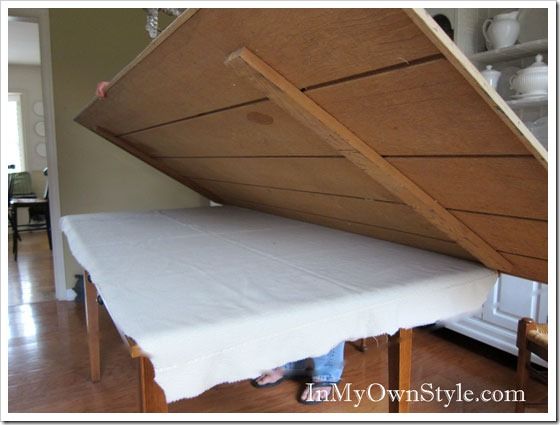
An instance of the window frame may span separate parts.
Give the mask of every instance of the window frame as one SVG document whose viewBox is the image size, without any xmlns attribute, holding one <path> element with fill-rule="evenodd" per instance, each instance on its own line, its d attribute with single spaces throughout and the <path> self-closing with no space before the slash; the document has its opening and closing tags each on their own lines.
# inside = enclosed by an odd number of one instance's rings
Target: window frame
<svg viewBox="0 0 560 425">
<path fill-rule="evenodd" d="M 28 171 L 29 167 L 28 167 L 26 143 L 25 127 L 23 117 L 23 112 L 24 94 L 21 92 L 8 92 L 8 103 L 15 99 L 17 106 L 17 116 L 19 128 L 19 144 L 20 148 L 21 170 L 18 171 Z"/>
</svg>

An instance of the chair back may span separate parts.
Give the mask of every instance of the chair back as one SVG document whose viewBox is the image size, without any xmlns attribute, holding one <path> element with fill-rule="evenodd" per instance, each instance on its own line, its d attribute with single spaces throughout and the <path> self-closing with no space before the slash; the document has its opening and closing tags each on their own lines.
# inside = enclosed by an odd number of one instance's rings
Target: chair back
<svg viewBox="0 0 560 425">
<path fill-rule="evenodd" d="M 32 185 L 31 180 L 31 176 L 29 172 L 18 172 L 14 173 L 9 173 L 9 190 L 8 194 L 10 199 L 15 196 L 29 195 L 33 195 Z"/>
</svg>

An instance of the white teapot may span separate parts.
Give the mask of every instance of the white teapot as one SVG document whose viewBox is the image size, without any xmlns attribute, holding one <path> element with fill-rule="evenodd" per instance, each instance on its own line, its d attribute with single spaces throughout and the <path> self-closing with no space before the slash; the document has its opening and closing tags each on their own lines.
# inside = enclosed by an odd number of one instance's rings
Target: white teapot
<svg viewBox="0 0 560 425">
<path fill-rule="evenodd" d="M 511 46 L 515 44 L 519 35 L 520 29 L 520 25 L 517 19 L 519 14 L 519 10 L 506 13 L 498 14 L 493 18 L 489 18 L 483 23 L 482 30 L 485 39 L 489 50 L 502 48 Z"/>
<path fill-rule="evenodd" d="M 547 64 L 543 62 L 543 56 L 538 54 L 534 63 L 526 68 L 522 69 L 510 78 L 510 88 L 517 91 L 517 97 L 537 95 L 546 95 L 548 91 L 548 68 Z"/>
</svg>

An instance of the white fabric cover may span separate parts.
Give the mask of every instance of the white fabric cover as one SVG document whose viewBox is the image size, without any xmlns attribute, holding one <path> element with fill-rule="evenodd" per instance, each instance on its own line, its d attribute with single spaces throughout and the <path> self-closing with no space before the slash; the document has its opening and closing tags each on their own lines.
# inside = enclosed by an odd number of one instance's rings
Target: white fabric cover
<svg viewBox="0 0 560 425">
<path fill-rule="evenodd" d="M 297 359 L 324 354 L 341 341 L 394 332 L 400 327 L 414 327 L 479 309 L 497 278 L 497 273 L 475 263 L 426 251 L 236 207 L 201 208 L 130 213 L 109 213 L 68 216 L 62 218 L 61 225 L 75 258 L 91 275 L 116 325 L 127 335 L 133 338 L 150 357 L 154 365 L 157 382 L 164 390 L 168 402 L 195 396 L 217 384 L 256 377 L 263 371 Z"/>
</svg>

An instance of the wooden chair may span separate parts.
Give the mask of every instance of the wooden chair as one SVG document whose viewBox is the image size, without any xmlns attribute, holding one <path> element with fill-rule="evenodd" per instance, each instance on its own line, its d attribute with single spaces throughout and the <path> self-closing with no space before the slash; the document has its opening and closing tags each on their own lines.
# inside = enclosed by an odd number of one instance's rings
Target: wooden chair
<svg viewBox="0 0 560 425">
<path fill-rule="evenodd" d="M 517 344 L 518 350 L 517 377 L 517 389 L 523 390 L 526 400 L 526 394 L 527 380 L 531 366 L 531 352 L 546 361 L 548 360 L 548 325 L 536 323 L 533 319 L 527 318 L 523 318 L 518 322 Z M 527 405 L 538 405 L 544 403 L 529 403 L 526 401 L 516 401 L 515 412 L 524 412 Z"/>
<path fill-rule="evenodd" d="M 17 261 L 18 243 L 21 239 L 20 230 L 33 230 L 46 229 L 50 248 L 52 251 L 52 244 L 50 220 L 48 192 L 48 180 L 45 186 L 44 198 L 37 198 L 33 193 L 26 196 L 18 196 L 15 189 L 15 178 L 11 178 L 9 182 L 8 194 L 9 200 L 9 222 L 13 231 L 13 249 L 14 260 Z M 37 214 L 45 216 L 45 223 L 31 224 L 33 223 L 23 224 L 18 224 L 18 208 L 27 208 Z M 43 172 L 46 177 L 48 173 L 47 168 Z"/>
</svg>

